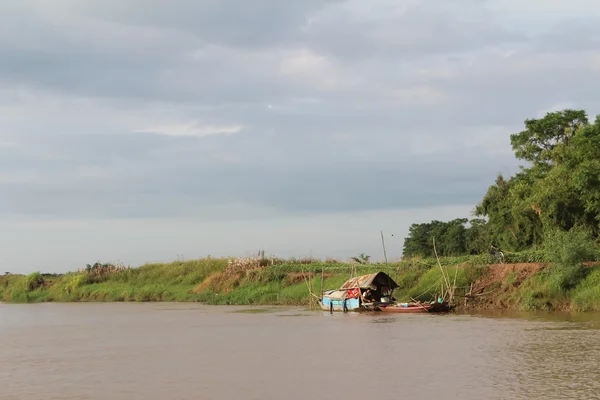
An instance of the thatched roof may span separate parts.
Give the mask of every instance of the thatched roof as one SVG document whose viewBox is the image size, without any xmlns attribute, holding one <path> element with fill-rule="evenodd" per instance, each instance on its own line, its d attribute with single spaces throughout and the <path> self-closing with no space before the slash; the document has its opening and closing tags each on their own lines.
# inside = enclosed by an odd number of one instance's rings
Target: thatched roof
<svg viewBox="0 0 600 400">
<path fill-rule="evenodd" d="M 352 278 L 345 282 L 341 287 L 341 289 L 363 288 L 374 287 L 386 286 L 393 290 L 399 286 L 397 284 L 390 276 L 383 272 L 379 272 L 371 274 L 365 275 Z"/>
</svg>

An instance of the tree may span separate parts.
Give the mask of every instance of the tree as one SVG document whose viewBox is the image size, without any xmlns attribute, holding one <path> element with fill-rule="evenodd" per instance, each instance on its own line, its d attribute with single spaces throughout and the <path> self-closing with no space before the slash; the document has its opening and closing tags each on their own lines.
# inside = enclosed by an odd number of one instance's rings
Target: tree
<svg viewBox="0 0 600 400">
<path fill-rule="evenodd" d="M 433 239 L 435 238 L 437 252 L 439 256 L 456 256 L 466 254 L 467 250 L 466 230 L 465 225 L 469 220 L 460 218 L 448 222 L 444 222 L 435 220 L 428 223 L 412 224 L 409 230 L 409 236 L 404 240 L 403 255 L 406 257 L 423 256 L 421 257 L 434 257 L 435 253 L 433 245 Z"/>
<path fill-rule="evenodd" d="M 428 257 L 432 255 L 432 248 L 430 240 L 431 223 L 424 223 L 418 224 L 414 223 L 409 228 L 409 233 L 407 238 L 405 238 L 403 248 L 403 257 L 410 257 L 419 256 Z"/>
<path fill-rule="evenodd" d="M 547 113 L 546 116 L 540 119 L 529 119 L 525 120 L 525 130 L 510 136 L 511 143 L 517 159 L 525 160 L 530 162 L 535 166 L 541 166 L 548 167 L 561 161 L 562 148 L 568 145 L 571 139 L 581 127 L 588 125 L 588 120 L 586 112 L 582 110 L 575 110 L 567 109 L 562 111 Z"/>
<path fill-rule="evenodd" d="M 600 153 L 600 119 L 596 117 L 596 122 L 590 126 L 584 111 L 566 110 L 560 113 L 549 114 L 540 123 L 548 131 L 553 132 L 555 136 L 551 140 L 555 145 L 542 153 L 550 163 L 537 161 L 526 171 L 537 176 L 531 187 L 531 193 L 528 200 L 538 208 L 538 213 L 545 230 L 559 228 L 567 231 L 575 227 L 593 228 L 597 235 L 598 227 L 598 217 L 600 210 L 597 206 L 600 171 L 599 161 Z"/>
<path fill-rule="evenodd" d="M 534 180 L 531 173 L 524 171 L 507 180 L 501 175 L 497 177 L 495 185 L 490 187 L 480 203 L 475 207 L 474 215 L 481 217 L 487 217 L 489 221 L 488 231 L 490 244 L 503 249 L 515 251 L 530 247 L 541 233 L 541 226 L 536 208 L 528 199 L 531 194 L 531 185 Z"/>
<path fill-rule="evenodd" d="M 488 250 L 490 245 L 509 251 L 518 251 L 541 245 L 548 233 L 557 229 L 567 232 L 577 228 L 590 233 L 597 240 L 600 234 L 600 115 L 590 125 L 585 110 L 566 110 L 548 113 L 542 118 L 525 120 L 525 130 L 511 135 L 510 140 L 516 158 L 529 164 L 521 167 L 518 173 L 507 179 L 499 174 L 494 184 L 490 186 L 473 213 L 477 218 L 472 220 L 469 228 L 465 227 L 466 219 L 457 219 L 447 222 L 433 221 L 423 224 L 413 224 L 404 243 L 405 256 L 419 255 L 428 257 L 433 255 L 432 238 L 435 237 L 439 255 L 479 254 Z"/>
<path fill-rule="evenodd" d="M 463 255 L 467 252 L 466 231 L 465 225 L 469 220 L 465 218 L 458 218 L 441 225 L 442 229 L 438 230 L 439 236 L 435 236 L 436 240 L 436 248 L 439 239 L 440 248 L 437 248 L 439 254 L 441 250 L 441 255 L 448 256 L 456 256 Z"/>
<path fill-rule="evenodd" d="M 594 180 L 600 169 L 593 160 L 598 159 L 598 123 L 590 126 L 585 110 L 566 110 L 549 113 L 542 119 L 526 119 L 524 131 L 511 135 L 511 143 L 517 158 L 531 163 L 528 167 L 522 166 L 520 172 L 508 180 L 499 177 L 495 185 L 491 186 L 480 204 L 476 207 L 475 215 L 488 217 L 490 224 L 490 233 L 492 241 L 507 249 L 520 250 L 542 242 L 544 231 L 557 227 L 568 230 L 576 226 L 598 225 L 594 197 L 597 187 Z M 588 198 L 582 197 L 587 187 Z"/>
<path fill-rule="evenodd" d="M 483 254 L 488 250 L 491 243 L 490 236 L 490 231 L 488 222 L 484 219 L 477 218 L 470 220 L 470 226 L 466 232 L 466 249 L 468 254 Z"/>
<path fill-rule="evenodd" d="M 570 190 L 578 197 L 581 215 L 578 221 L 578 225 L 582 225 L 588 227 L 593 233 L 596 238 L 600 232 L 600 116 L 597 116 L 594 124 L 585 127 L 581 129 L 573 140 L 565 158 L 565 162 L 563 168 L 563 174 L 568 176 L 570 180 Z"/>
</svg>

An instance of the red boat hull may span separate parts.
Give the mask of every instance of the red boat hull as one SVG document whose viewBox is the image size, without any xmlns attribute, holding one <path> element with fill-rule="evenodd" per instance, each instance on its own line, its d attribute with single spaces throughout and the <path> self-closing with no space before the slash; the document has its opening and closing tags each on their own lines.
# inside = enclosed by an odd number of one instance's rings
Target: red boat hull
<svg viewBox="0 0 600 400">
<path fill-rule="evenodd" d="M 392 306 L 380 307 L 380 311 L 390 313 L 420 313 L 443 312 L 448 312 L 453 308 L 447 303 L 438 303 L 430 304 L 424 303 L 426 304 L 410 304 L 404 307 L 400 306 Z"/>
</svg>

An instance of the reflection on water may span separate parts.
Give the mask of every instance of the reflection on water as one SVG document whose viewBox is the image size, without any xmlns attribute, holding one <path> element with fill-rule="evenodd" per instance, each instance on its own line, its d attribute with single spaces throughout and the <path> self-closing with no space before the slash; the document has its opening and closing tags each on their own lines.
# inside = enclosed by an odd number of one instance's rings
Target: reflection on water
<svg viewBox="0 0 600 400">
<path fill-rule="evenodd" d="M 221 399 L 352 399 L 380 397 L 398 399 L 593 399 L 600 393 L 600 314 L 494 313 L 434 315 L 329 314 L 294 308 L 209 307 L 192 304 L 146 304 L 76 304 L 0 305 L 0 399 Z"/>
<path fill-rule="evenodd" d="M 504 310 L 487 310 L 485 311 L 476 312 L 461 314 L 464 315 L 477 316 L 500 319 L 520 319 L 529 321 L 546 322 L 572 322 L 595 323 L 600 328 L 600 313 L 581 313 L 559 312 L 560 311 L 549 312 L 541 311 L 531 312 Z"/>
</svg>

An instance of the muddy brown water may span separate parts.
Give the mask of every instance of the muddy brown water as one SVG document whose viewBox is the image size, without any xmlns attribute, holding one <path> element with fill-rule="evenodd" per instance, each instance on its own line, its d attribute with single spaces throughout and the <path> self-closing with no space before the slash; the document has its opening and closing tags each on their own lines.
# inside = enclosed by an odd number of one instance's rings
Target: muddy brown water
<svg viewBox="0 0 600 400">
<path fill-rule="evenodd" d="M 330 314 L 297 308 L 266 308 L 216 307 L 188 304 L 72 304 L 0 305 L 0 400 L 62 399 L 142 399 L 146 400 L 209 399 L 420 399 L 598 399 L 600 395 L 600 314 L 570 315 L 532 314 L 432 315 Z"/>
</svg>

